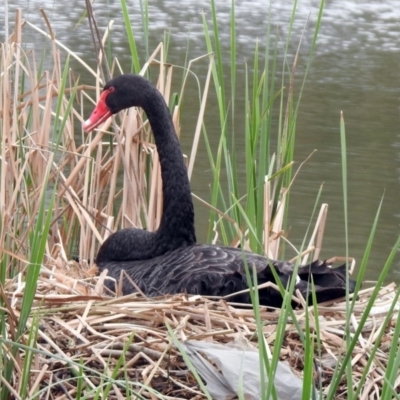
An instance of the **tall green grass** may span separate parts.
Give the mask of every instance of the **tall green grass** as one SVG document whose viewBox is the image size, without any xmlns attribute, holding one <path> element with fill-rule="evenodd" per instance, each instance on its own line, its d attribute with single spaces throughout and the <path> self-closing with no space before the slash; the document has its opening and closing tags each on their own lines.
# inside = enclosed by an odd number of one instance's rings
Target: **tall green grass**
<svg viewBox="0 0 400 400">
<path fill-rule="evenodd" d="M 232 225 L 227 219 L 220 219 L 216 213 L 211 212 L 208 235 L 208 241 L 212 240 L 216 224 L 220 231 L 222 240 L 226 243 L 233 244 L 237 238 L 239 225 L 242 235 L 248 228 L 249 232 L 247 239 L 252 250 L 261 253 L 268 247 L 266 229 L 265 214 L 268 213 L 270 229 L 289 199 L 287 191 L 291 183 L 296 130 L 296 121 L 302 93 L 314 51 L 320 26 L 324 1 L 321 4 L 304 74 L 299 80 L 295 75 L 299 55 L 301 51 L 301 38 L 292 38 L 292 28 L 296 14 L 297 1 L 294 3 L 285 43 L 271 41 L 271 22 L 266 19 L 265 38 L 259 43 L 255 43 L 253 62 L 249 65 L 244 65 L 245 94 L 244 108 L 239 109 L 236 89 L 237 81 L 237 66 L 243 64 L 237 56 L 236 41 L 236 19 L 234 2 L 231 3 L 231 14 L 230 25 L 231 39 L 229 48 L 224 54 L 224 47 L 221 43 L 215 1 L 211 1 L 211 17 L 209 22 L 203 15 L 203 22 L 207 51 L 215 54 L 216 64 L 213 68 L 213 80 L 218 106 L 220 140 L 218 151 L 214 154 L 206 131 L 205 138 L 213 174 L 213 180 L 211 190 L 211 205 L 225 211 L 238 225 Z M 237 171 L 238 160 L 242 159 L 243 149 L 237 149 L 237 139 L 244 135 L 245 144 L 244 171 Z M 300 42 L 293 64 L 289 65 L 289 45 L 294 39 Z M 244 132 L 238 132 L 234 125 L 243 120 Z M 265 198 L 265 185 L 271 185 L 269 191 L 271 198 Z M 275 77 L 280 69 L 282 78 L 278 87 Z M 244 174 L 246 185 L 239 185 Z"/>
<path fill-rule="evenodd" d="M 212 15 L 210 24 L 203 16 L 203 22 L 207 51 L 215 53 L 216 65 L 213 69 L 213 80 L 218 106 L 221 135 L 217 153 L 213 153 L 207 134 L 205 136 L 210 162 L 213 169 L 213 182 L 211 192 L 211 205 L 226 211 L 230 218 L 235 221 L 235 226 L 211 211 L 208 239 L 213 239 L 215 226 L 220 230 L 222 240 L 228 245 L 237 242 L 238 226 L 241 231 L 241 245 L 245 239 L 247 247 L 256 252 L 269 254 L 275 258 L 283 257 L 282 247 L 276 247 L 274 252 L 269 252 L 269 231 L 273 232 L 274 224 L 281 216 L 281 212 L 290 197 L 285 194 L 291 183 L 296 131 L 296 121 L 303 89 L 314 51 L 320 26 L 324 2 L 321 2 L 305 72 L 300 81 L 299 90 L 294 86 L 299 81 L 295 75 L 301 40 L 296 38 L 300 42 L 293 65 L 289 65 L 292 27 L 296 16 L 297 1 L 294 3 L 285 43 L 271 42 L 271 22 L 267 19 L 265 27 L 265 37 L 261 44 L 255 42 L 253 65 L 245 65 L 245 91 L 244 108 L 239 110 L 236 89 L 238 60 L 236 46 L 236 17 L 234 3 L 232 0 L 230 25 L 231 39 L 228 54 L 223 54 L 217 17 L 216 2 L 211 0 Z M 258 291 L 250 290 L 257 322 L 261 361 L 260 370 L 262 378 L 267 370 L 268 385 L 262 388 L 263 399 L 278 398 L 274 389 L 274 378 L 288 318 L 295 319 L 290 302 L 290 295 L 286 295 L 279 319 L 278 328 L 272 359 L 268 356 L 262 331 L 263 324 L 258 311 Z M 298 326 L 305 349 L 304 398 L 310 398 L 313 381 L 313 363 L 314 341 L 310 337 L 308 328 L 304 333 Z M 245 136 L 244 172 L 237 170 L 237 161 L 244 149 L 236 149 L 236 139 L 241 135 Z M 238 132 L 235 128 L 239 113 L 244 122 L 244 132 Z M 275 76 L 280 68 L 282 78 L 279 86 L 276 85 Z M 239 184 L 242 175 L 246 176 L 244 194 Z M 226 173 L 227 191 L 223 186 L 222 172 Z M 256 284 L 256 275 L 248 276 L 248 281 Z M 293 293 L 294 279 L 288 292 Z M 225 60 L 229 60 L 230 70 L 226 65 Z M 266 197 L 266 186 L 271 197 Z M 263 377 L 260 384 L 264 386 Z M 274 123 L 277 118 L 278 124 Z"/>
</svg>

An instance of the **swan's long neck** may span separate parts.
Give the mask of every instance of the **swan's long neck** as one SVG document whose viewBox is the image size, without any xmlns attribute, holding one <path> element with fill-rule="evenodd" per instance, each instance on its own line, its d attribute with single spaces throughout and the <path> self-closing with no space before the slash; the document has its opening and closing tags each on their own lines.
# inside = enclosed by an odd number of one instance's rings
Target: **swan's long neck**
<svg viewBox="0 0 400 400">
<path fill-rule="evenodd" d="M 155 88 L 151 97 L 147 98 L 142 107 L 146 113 L 153 131 L 158 152 L 161 166 L 163 197 L 163 213 L 160 225 L 156 233 L 159 245 L 168 248 L 164 249 L 159 248 L 156 252 L 161 252 L 165 251 L 186 245 L 192 245 L 196 243 L 194 223 L 194 212 L 189 181 L 186 168 L 180 146 L 172 121 L 171 115 L 161 94 Z"/>
</svg>

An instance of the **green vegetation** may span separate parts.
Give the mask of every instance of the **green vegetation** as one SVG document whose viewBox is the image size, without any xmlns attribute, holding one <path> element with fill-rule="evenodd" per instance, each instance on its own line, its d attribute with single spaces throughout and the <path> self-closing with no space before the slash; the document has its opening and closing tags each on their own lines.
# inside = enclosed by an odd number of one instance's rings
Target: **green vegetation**
<svg viewBox="0 0 400 400">
<path fill-rule="evenodd" d="M 335 306 L 307 306 L 300 297 L 304 309 L 294 310 L 291 304 L 295 281 L 284 294 L 284 305 L 278 315 L 258 307 L 258 292 L 252 288 L 253 310 L 235 310 L 224 303 L 183 296 L 149 302 L 137 295 L 112 299 L 99 297 L 103 277 L 94 277 L 90 265 L 102 240 L 114 230 L 133 225 L 151 230 L 156 229 L 161 218 L 159 165 L 150 129 L 141 110 L 130 110 L 104 126 L 98 135 L 86 137 L 80 128 L 87 108 L 91 108 L 108 72 L 96 72 L 54 38 L 50 26 L 48 34 L 31 25 L 49 44 L 52 70 L 45 70 L 43 60 L 38 65 L 36 53 L 23 52 L 24 32 L 19 12 L 12 37 L 1 46 L 0 113 L 0 235 L 2 246 L 0 277 L 0 395 L 1 399 L 35 399 L 68 394 L 69 398 L 87 399 L 108 398 L 210 398 L 200 377 L 187 372 L 188 356 L 179 352 L 179 340 L 212 338 L 224 342 L 234 334 L 241 334 L 259 348 L 261 374 L 269 379 L 261 382 L 264 399 L 277 398 L 273 380 L 278 363 L 284 355 L 303 380 L 303 398 L 347 399 L 372 398 L 389 399 L 398 398 L 400 359 L 399 289 L 393 286 L 382 287 L 400 244 L 400 237 L 395 243 L 375 287 L 361 290 L 361 284 L 367 267 L 382 203 L 378 210 L 359 270 L 356 293 Z M 266 21 L 265 38 L 255 46 L 252 66 L 246 66 L 244 108 L 237 99 L 238 66 L 235 2 L 231 3 L 229 56 L 223 54 L 216 2 L 211 0 L 212 17 L 202 16 L 207 66 L 204 82 L 197 78 L 199 109 L 188 166 L 191 176 L 201 133 L 205 141 L 212 171 L 211 197 L 201 201 L 210 209 L 209 240 L 245 247 L 273 258 L 280 258 L 294 249 L 284 236 L 291 183 L 296 176 L 292 169 L 296 134 L 296 122 L 303 89 L 314 52 L 322 17 L 323 1 L 315 25 L 304 75 L 299 79 L 295 74 L 301 45 L 293 56 L 289 50 L 294 41 L 292 30 L 296 15 L 296 1 L 284 44 L 271 40 L 271 24 Z M 195 76 L 192 67 L 197 60 L 187 60 L 183 66 L 179 94 L 171 93 L 177 67 L 166 63 L 168 38 L 151 53 L 149 38 L 151 30 L 147 1 L 141 2 L 145 63 L 130 23 L 129 4 L 122 0 L 122 9 L 132 60 L 131 71 L 148 73 L 169 102 L 178 134 L 180 109 L 188 76 Z M 325 215 L 317 196 L 306 235 L 295 259 L 318 257 Z M 212 148 L 204 118 L 208 95 L 217 98 L 220 136 L 217 150 Z M 344 214 L 347 239 L 346 135 L 343 119 L 341 126 Z M 71 57 L 93 77 L 91 82 L 81 82 L 70 67 Z M 245 171 L 237 171 L 237 160 L 241 155 L 236 146 L 236 138 L 245 135 Z M 121 71 L 118 61 L 111 58 L 109 52 L 99 56 L 113 76 Z M 234 119 L 242 116 L 244 131 L 235 128 Z M 297 341 L 296 355 L 290 355 L 290 341 Z M 256 277 L 249 268 L 248 278 L 257 286 Z M 242 175 L 245 180 L 244 190 L 238 184 Z M 331 357 L 329 366 L 324 358 L 327 354 Z M 60 49 L 66 61 L 60 62 Z M 71 260 L 78 256 L 79 264 Z"/>
</svg>

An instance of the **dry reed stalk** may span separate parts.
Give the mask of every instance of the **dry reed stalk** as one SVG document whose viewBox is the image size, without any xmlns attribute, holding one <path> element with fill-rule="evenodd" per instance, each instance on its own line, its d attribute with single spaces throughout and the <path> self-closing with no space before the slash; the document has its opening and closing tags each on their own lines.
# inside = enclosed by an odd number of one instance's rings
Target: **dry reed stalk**
<svg viewBox="0 0 400 400">
<path fill-rule="evenodd" d="M 328 210 L 328 204 L 322 204 L 320 210 L 315 226 L 314 230 L 311 236 L 309 243 L 308 248 L 314 247 L 313 261 L 319 258 L 320 252 L 322 247 L 322 243 L 323 237 L 326 221 Z M 307 264 L 309 255 L 308 252 L 303 258 L 301 262 L 303 264 Z"/>
<path fill-rule="evenodd" d="M 207 75 L 204 87 L 201 105 L 197 121 L 195 133 L 194 134 L 192 147 L 189 161 L 188 170 L 188 175 L 190 180 L 192 175 L 195 159 L 197 154 L 198 146 L 201 130 L 203 124 L 204 114 L 208 96 L 208 91 L 210 86 L 211 78 L 212 68 L 214 64 L 214 60 L 213 55 L 209 55 L 210 61 L 208 67 Z M 186 80 L 187 74 L 186 74 L 184 82 L 185 84 Z M 190 63 L 189 68 L 190 70 Z"/>
</svg>

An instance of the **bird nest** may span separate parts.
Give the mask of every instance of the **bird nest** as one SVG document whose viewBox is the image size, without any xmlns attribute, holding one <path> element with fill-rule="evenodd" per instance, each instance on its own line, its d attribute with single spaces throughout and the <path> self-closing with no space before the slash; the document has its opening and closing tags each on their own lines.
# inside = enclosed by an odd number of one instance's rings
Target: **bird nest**
<svg viewBox="0 0 400 400">
<path fill-rule="evenodd" d="M 78 391 L 85 391 L 86 398 L 95 398 L 100 386 L 107 393 L 104 398 L 113 399 L 134 398 L 132 391 L 140 398 L 157 399 L 160 393 L 169 399 L 201 399 L 206 398 L 172 337 L 182 343 L 189 340 L 210 343 L 227 344 L 241 338 L 257 348 L 257 324 L 252 308 L 236 307 L 221 299 L 212 300 L 199 296 L 179 295 L 148 299 L 139 294 L 112 298 L 99 295 L 103 277 L 94 276 L 96 271 L 72 262 L 66 265 L 43 270 L 38 282 L 37 292 L 29 321 L 30 331 L 37 320 L 37 341 L 32 366 L 29 394 L 41 389 L 41 398 L 64 399 L 77 398 Z M 395 295 L 395 285 L 391 284 L 381 288 L 377 299 L 352 353 L 352 367 L 354 380 L 361 379 L 367 365 L 369 369 L 361 398 L 378 398 L 387 368 L 389 348 L 392 344 L 394 317 L 384 324 L 385 317 Z M 350 319 L 350 329 L 354 332 L 357 328 L 373 289 L 360 291 L 352 314 L 347 316 L 345 299 L 318 305 L 318 329 L 321 348 L 315 355 L 315 385 L 325 393 L 331 383 L 334 369 L 343 358 L 346 347 L 345 329 L 346 320 Z M 301 379 L 304 366 L 304 346 L 293 320 L 288 318 L 279 358 L 288 362 L 293 373 Z M 9 337 L 15 341 L 14 325 L 20 311 L 23 286 L 13 281 L 8 283 L 6 292 L 9 305 L 12 309 L 7 330 Z M 261 307 L 262 329 L 268 350 L 272 350 L 278 334 L 279 310 L 271 310 Z M 25 354 L 25 349 L 20 348 L 11 386 L 17 389 L 20 382 L 19 374 Z M 293 311 L 299 327 L 306 330 L 306 313 L 302 307 Z M 336 392 L 336 399 L 347 398 L 347 383 L 344 377 Z M 308 308 L 310 330 L 316 332 L 314 309 Z M 374 354 L 374 361 L 368 365 L 371 350 L 377 344 L 379 348 Z M 118 382 L 130 382 L 132 392 Z M 109 387 L 105 382 L 105 377 L 112 378 Z M 28 332 L 25 343 L 29 343 Z"/>
</svg>

